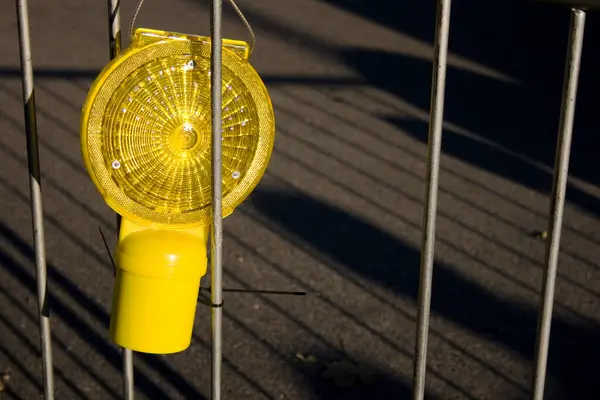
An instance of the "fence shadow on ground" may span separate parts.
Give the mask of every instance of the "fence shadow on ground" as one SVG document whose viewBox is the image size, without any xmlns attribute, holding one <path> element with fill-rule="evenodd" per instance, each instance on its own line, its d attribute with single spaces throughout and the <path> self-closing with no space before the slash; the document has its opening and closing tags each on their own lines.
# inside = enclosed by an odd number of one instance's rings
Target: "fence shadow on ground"
<svg viewBox="0 0 600 400">
<path fill-rule="evenodd" d="M 121 355 L 115 346 L 109 343 L 61 299 L 50 292 L 49 297 L 49 305 L 51 317 L 58 317 L 64 321 L 97 352 L 102 355 L 113 368 L 121 369 Z M 54 265 L 48 264 L 48 278 L 58 285 L 74 300 L 80 304 L 108 330 L 109 316 L 107 312 L 101 308 L 80 288 L 67 277 L 62 274 Z M 140 355 L 148 365 L 173 383 L 181 394 L 187 398 L 200 399 L 205 398 L 192 384 L 157 357 L 149 355 Z M 0 263 L 16 279 L 34 295 L 36 294 L 36 287 L 35 278 L 30 269 L 15 260 L 4 252 L 0 251 Z M 33 262 L 34 258 L 34 253 L 32 248 L 10 228 L 0 222 L 0 237 L 4 241 L 9 243 L 20 253 Z M 152 399 L 169 399 L 168 395 L 151 379 L 136 369 L 136 388 Z"/>
<path fill-rule="evenodd" d="M 553 168 L 568 30 L 569 12 L 567 8 L 533 1 L 511 0 L 490 4 L 472 0 L 466 0 L 452 4 L 450 52 L 494 70 L 510 78 L 512 83 L 449 67 L 447 83 L 445 120 L 471 132 L 483 139 L 548 167 Z M 256 29 L 282 38 L 329 58 L 334 57 L 356 70 L 363 78 L 359 79 L 425 110 L 429 110 L 432 65 L 430 61 L 420 61 L 396 54 L 332 45 L 318 36 L 249 9 L 243 11 Z M 593 105 L 598 85 L 597 72 L 600 68 L 600 56 L 593 46 L 600 36 L 600 18 L 590 12 L 586 34 L 570 169 L 570 175 L 600 186 L 600 176 L 594 172 L 595 150 L 600 144 L 597 133 L 598 124 Z M 432 44 L 435 30 L 435 2 L 380 0 L 320 0 Z M 518 159 L 507 154 L 508 166 L 469 155 L 454 153 L 474 165 L 545 193 L 551 192 L 551 174 L 530 163 L 524 171 Z M 567 195 L 570 202 L 600 216 L 600 199 L 571 186 Z M 187 0 L 201 7 L 207 6 L 196 0 Z M 227 7 L 224 11 L 227 16 L 235 14 Z M 346 86 L 355 87 L 355 82 L 347 82 Z M 381 115 L 385 119 L 395 118 L 389 115 Z M 442 151 L 447 151 L 443 142 Z"/>
<path fill-rule="evenodd" d="M 367 398 L 374 398 L 384 400 L 409 400 L 412 396 L 411 388 L 407 384 L 392 376 L 382 372 L 378 368 L 360 360 L 340 360 L 333 358 L 322 363 L 305 364 L 301 370 L 307 383 L 314 393 L 310 400 L 361 400 Z M 428 399 L 435 400 L 429 394 Z"/>
<path fill-rule="evenodd" d="M 117 370 L 121 368 L 121 356 L 118 349 L 87 324 L 76 311 L 51 292 L 49 304 L 52 317 L 69 321 L 70 328 L 104 358 L 110 366 Z M 69 297 L 83 306 L 89 316 L 98 321 L 104 328 L 108 328 L 109 314 L 87 294 L 85 288 L 79 287 L 54 265 L 48 263 L 49 280 L 62 289 Z M 316 399 L 333 398 L 358 398 L 358 393 L 373 392 L 371 385 L 353 385 L 349 390 L 331 383 L 331 380 L 304 368 L 295 368 L 301 379 L 305 379 Z M 191 383 L 157 357 L 139 354 L 139 357 L 153 369 L 174 385 L 182 396 L 191 399 L 200 399 L 204 398 Z M 10 257 L 7 253 L 0 251 L 0 263 L 15 278 L 35 297 L 35 279 L 32 269 Z M 33 262 L 34 253 L 30 245 L 8 226 L 0 223 L 0 237 L 20 254 Z M 147 396 L 156 399 L 169 398 L 160 383 L 153 381 L 146 375 L 136 368 L 136 388 Z M 378 371 L 375 377 L 378 389 L 390 394 L 408 393 L 406 386 L 395 378 Z M 78 246 L 102 263 L 108 261 L 101 258 L 69 229 L 60 223 L 52 215 L 46 215 L 46 221 L 54 225 Z M 50 70 L 40 70 L 40 76 L 49 79 L 72 79 L 93 76 L 94 71 Z M 102 376 L 96 375 L 90 367 L 82 363 L 82 368 L 101 386 L 116 398 L 119 392 L 110 387 Z M 78 383 L 69 381 L 69 377 L 64 375 L 61 370 L 56 369 L 57 379 L 63 383 L 82 398 L 92 398 L 79 390 Z M 73 205 L 83 208 L 97 223 L 106 224 L 103 218 L 84 204 L 77 202 Z M 0 71 L 5 77 L 18 78 L 18 69 L 7 68 Z M 20 197 L 23 202 L 27 202 L 26 196 L 20 195 L 15 187 L 9 186 L 7 182 L 0 182 L 9 191 Z M 266 391 L 256 382 L 244 375 L 244 379 L 258 391 L 265 395 Z M 47 185 L 60 191 L 60 187 L 54 179 L 46 180 Z M 236 370 L 236 366 L 224 359 L 225 365 L 235 370 L 238 375 L 242 375 L 244 371 Z M 16 297 L 8 298 L 15 307 L 22 306 Z M 31 376 L 33 383 L 39 387 L 41 381 L 39 376 Z M 18 121 L 5 114 L 5 117 L 19 128 Z M 57 151 L 52 153 L 61 159 L 65 159 L 65 155 Z M 14 157 L 25 167 L 26 160 L 22 157 Z M 253 334 L 246 326 L 239 327 L 247 333 Z M 279 82 L 288 83 L 288 78 L 277 78 Z M 301 328 L 310 332 L 310 327 L 301 325 Z M 1 150 L 11 153 L 10 149 L 2 147 Z M 37 311 L 32 307 L 30 311 L 32 316 Z M 69 164 L 78 171 L 77 165 Z M 262 340 L 254 334 L 254 339 Z M 229 319 L 234 319 L 233 315 L 229 315 Z M 297 83 L 293 78 L 290 83 Z M 33 317 L 32 323 L 37 323 Z M 207 343 L 200 343 L 206 347 Z"/>
<path fill-rule="evenodd" d="M 446 121 L 470 130 L 474 135 L 468 135 L 449 130 L 444 131 L 442 148 L 443 152 L 542 193 L 549 193 L 552 186 L 552 174 L 559 109 L 555 103 L 549 104 L 542 93 L 523 86 L 511 84 L 475 74 L 471 72 L 450 67 L 447 74 Z M 343 50 L 346 60 L 364 75 L 365 79 L 375 86 L 391 91 L 421 108 L 428 109 L 430 99 L 428 93 L 422 89 L 431 83 L 431 63 L 402 55 L 368 50 L 348 50 Z M 600 183 L 592 167 L 595 162 L 595 148 L 573 145 L 571 167 L 572 176 L 583 178 L 591 182 Z M 411 119 L 400 119 L 393 115 L 382 115 L 381 117 L 395 124 L 408 134 L 427 144 L 427 122 Z M 569 201 L 596 215 L 600 215 L 600 199 L 569 183 L 568 190 Z M 560 90 L 562 81 L 550 81 Z M 580 132 L 586 134 L 587 130 L 575 131 L 575 137 Z M 536 163 L 544 163 L 548 168 L 542 168 Z M 401 75 L 392 75 L 397 71 L 402 71 Z M 380 66 L 376 72 L 372 65 Z M 586 99 L 581 99 L 581 103 L 586 103 Z"/>
<path fill-rule="evenodd" d="M 418 296 L 419 268 L 419 252 L 387 233 L 341 210 L 301 194 L 293 194 L 260 189 L 251 196 L 251 203 L 254 208 L 274 223 L 288 231 L 300 241 L 340 263 L 352 271 L 357 273 L 416 301 Z M 464 327 L 483 338 L 510 348 L 529 360 L 533 359 L 536 332 L 537 310 L 506 299 L 463 277 L 450 266 L 437 263 L 434 270 L 432 312 Z M 549 374 L 559 382 L 572 397 L 582 399 L 595 398 L 600 391 L 600 384 L 595 377 L 595 366 L 600 353 L 600 345 L 596 339 L 599 332 L 592 327 L 580 326 L 555 318 L 553 325 L 549 364 Z"/>
<path fill-rule="evenodd" d="M 448 67 L 446 97 L 445 120 L 470 131 L 479 137 L 507 150 L 487 157 L 493 150 L 487 145 L 465 136 L 445 134 L 442 150 L 482 168 L 542 192 L 550 192 L 552 174 L 507 154 L 513 152 L 549 167 L 553 168 L 563 79 L 569 16 L 569 8 L 530 1 L 512 0 L 490 4 L 468 0 L 453 3 L 450 38 L 450 52 L 482 64 L 512 78 L 516 82 L 508 82 L 452 67 Z M 596 150 L 600 145 L 597 132 L 599 126 L 594 107 L 598 85 L 597 72 L 600 67 L 600 57 L 594 46 L 600 36 L 599 17 L 590 11 L 585 38 L 570 168 L 571 175 L 600 187 L 600 176 L 595 171 Z M 432 63 L 393 53 L 361 49 L 340 49 L 341 57 L 370 83 L 425 110 L 429 110 Z M 365 1 L 323 0 L 331 4 L 356 13 L 404 33 L 432 43 L 435 29 L 435 2 L 399 2 L 391 0 Z M 600 215 L 600 199 L 571 186 L 568 191 L 568 200 L 595 215 Z M 419 139 L 426 141 L 419 126 L 416 134 Z M 410 132 L 411 125 L 399 124 Z M 390 120 L 394 116 L 381 116 Z"/>
</svg>

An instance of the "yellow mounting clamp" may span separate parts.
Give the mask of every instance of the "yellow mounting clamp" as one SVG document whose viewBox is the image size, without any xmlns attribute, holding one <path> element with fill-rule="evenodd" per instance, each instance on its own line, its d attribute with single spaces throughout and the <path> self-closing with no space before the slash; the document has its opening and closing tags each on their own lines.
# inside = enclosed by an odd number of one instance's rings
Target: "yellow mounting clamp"
<svg viewBox="0 0 600 400">
<path fill-rule="evenodd" d="M 130 46 L 104 68 L 90 89 L 82 112 L 81 150 L 89 175 L 109 206 L 123 217 L 115 257 L 117 272 L 111 317 L 110 336 L 117 345 L 141 352 L 164 354 L 185 350 L 190 343 L 200 281 L 207 269 L 206 249 L 211 212 L 211 176 L 210 38 L 144 29 L 138 29 Z M 223 40 L 223 97 L 222 168 L 223 215 L 227 216 L 249 195 L 264 174 L 273 148 L 275 131 L 273 110 L 266 87 L 248 61 L 248 45 L 242 41 Z"/>
</svg>

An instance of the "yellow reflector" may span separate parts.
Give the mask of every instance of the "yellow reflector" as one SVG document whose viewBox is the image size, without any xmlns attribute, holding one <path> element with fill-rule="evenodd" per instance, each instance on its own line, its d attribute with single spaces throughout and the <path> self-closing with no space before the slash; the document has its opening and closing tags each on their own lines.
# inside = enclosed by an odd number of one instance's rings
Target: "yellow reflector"
<svg viewBox="0 0 600 400">
<path fill-rule="evenodd" d="M 208 224 L 210 220 L 211 184 L 210 38 L 143 29 L 137 29 L 131 46 L 104 68 L 92 86 L 83 109 L 81 136 L 83 158 L 93 181 L 109 206 L 123 216 L 141 225 L 180 227 Z M 245 42 L 225 40 L 223 52 L 223 137 L 222 141 L 223 185 L 223 216 L 229 215 L 250 193 L 263 175 L 272 151 L 274 140 L 274 115 L 268 92 L 259 76 L 247 61 L 248 47 Z"/>
<path fill-rule="evenodd" d="M 116 253 L 117 272 L 113 300 L 110 331 L 112 340 L 120 346 L 147 353 L 173 353 L 185 349 L 190 343 L 200 281 L 207 268 L 206 245 L 211 214 L 212 196 L 210 38 L 144 29 L 138 29 L 130 47 L 106 66 L 91 87 L 82 112 L 81 141 L 83 159 L 91 178 L 109 206 L 123 217 Z M 264 173 L 274 145 L 274 116 L 269 96 L 263 82 L 247 60 L 249 47 L 245 42 L 223 40 L 223 76 L 222 133 L 223 215 L 227 216 L 250 194 Z"/>
</svg>

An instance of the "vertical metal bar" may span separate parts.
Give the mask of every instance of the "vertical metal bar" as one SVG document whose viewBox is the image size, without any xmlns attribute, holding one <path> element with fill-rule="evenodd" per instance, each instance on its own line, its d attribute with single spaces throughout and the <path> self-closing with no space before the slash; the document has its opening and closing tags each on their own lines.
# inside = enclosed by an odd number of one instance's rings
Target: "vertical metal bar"
<svg viewBox="0 0 600 400">
<path fill-rule="evenodd" d="M 553 196 L 551 201 L 548 231 L 548 242 L 545 255 L 546 267 L 544 271 L 536 347 L 536 360 L 532 391 L 534 400 L 543 400 L 547 365 L 556 277 L 566 190 L 577 91 L 584 34 L 586 13 L 579 9 L 573 9 L 571 15 L 569 39 L 565 65 L 565 72 L 559 129 L 559 133 L 555 158 L 555 165 L 553 187 Z"/>
<path fill-rule="evenodd" d="M 22 75 L 22 86 L 27 146 L 30 192 L 36 271 L 42 364 L 44 385 L 44 399 L 49 400 L 54 400 L 54 387 L 50 322 L 47 293 L 47 272 L 44 233 L 44 228 L 38 141 L 34 87 L 34 82 L 31 49 L 29 25 L 28 4 L 27 0 L 17 0 L 17 13 L 19 36 L 20 59 Z"/>
<path fill-rule="evenodd" d="M 122 348 L 123 387 L 124 397 L 127 400 L 134 400 L 134 373 L 133 358 L 133 354 L 132 350 L 126 348 Z"/>
<path fill-rule="evenodd" d="M 110 59 L 115 58 L 121 51 L 121 36 L 120 13 L 120 0 L 108 0 L 108 19 L 109 45 Z M 122 348 L 122 364 L 123 386 L 123 392 L 125 400 L 134 400 L 134 375 L 133 354 L 132 350 L 126 348 Z M 121 216 L 116 213 L 117 228 L 117 232 L 119 232 L 121 223 Z"/>
<path fill-rule="evenodd" d="M 434 52 L 429 129 L 429 148 L 427 172 L 426 203 L 424 211 L 421 256 L 417 328 L 415 350 L 415 361 L 413 375 L 413 400 L 423 400 L 425 393 L 425 381 L 432 284 L 436 222 L 440 156 L 444 108 L 445 87 L 451 4 L 451 0 L 439 0 L 437 8 L 436 29 Z"/>
<path fill-rule="evenodd" d="M 133 361 L 133 354 L 132 350 L 125 348 L 122 349 L 123 386 L 124 396 L 125 400 L 134 400 L 134 379 L 133 372 L 134 374 Z"/>
<path fill-rule="evenodd" d="M 120 0 L 108 0 L 108 11 L 109 33 L 109 40 L 110 58 L 112 59 L 117 56 L 120 52 L 121 48 L 121 38 L 120 15 Z"/>
<path fill-rule="evenodd" d="M 211 239 L 211 301 L 213 305 L 212 312 L 212 400 L 221 400 L 222 368 L 222 273 L 222 154 L 222 37 L 222 0 L 212 0 L 211 15 L 211 101 L 212 127 L 212 216 Z"/>
</svg>

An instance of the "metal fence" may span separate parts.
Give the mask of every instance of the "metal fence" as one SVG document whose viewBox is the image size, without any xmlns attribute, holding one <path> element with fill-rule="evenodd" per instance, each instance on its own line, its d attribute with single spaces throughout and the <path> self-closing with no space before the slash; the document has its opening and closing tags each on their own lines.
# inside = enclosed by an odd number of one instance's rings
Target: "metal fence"
<svg viewBox="0 0 600 400">
<path fill-rule="evenodd" d="M 587 8 L 600 6 L 599 0 L 546 0 L 555 3 L 562 3 L 572 7 L 558 138 L 555 160 L 553 188 L 548 226 L 548 238 L 540 302 L 534 371 L 531 394 L 533 400 L 543 400 L 544 394 L 555 285 L 568 171 L 575 106 Z M 451 0 L 438 0 L 432 80 L 429 132 L 429 149 L 426 182 L 425 207 L 423 217 L 419 295 L 412 396 L 414 400 L 424 400 L 431 296 L 436 227 L 436 216 L 448 46 L 448 41 L 451 22 Z M 36 119 L 34 78 L 32 61 L 27 0 L 16 0 L 17 4 L 23 99 L 27 145 L 31 207 L 32 211 L 37 284 L 40 336 L 45 400 L 54 399 L 54 389 L 50 321 L 47 303 L 47 277 Z M 222 304 L 222 274 L 221 153 L 221 76 L 221 46 L 212 46 L 211 61 L 212 158 L 213 176 L 213 214 L 211 230 L 211 300 L 214 305 Z M 212 307 L 212 399 L 222 399 L 222 307 Z M 111 59 L 121 50 L 121 37 L 119 0 L 108 0 L 109 46 Z M 126 399 L 134 399 L 133 355 L 131 350 L 123 348 L 123 394 Z M 222 43 L 222 0 L 212 0 L 211 17 L 211 43 Z"/>
</svg>

